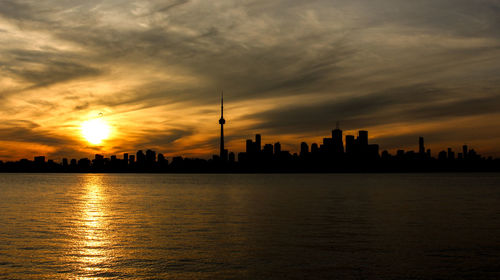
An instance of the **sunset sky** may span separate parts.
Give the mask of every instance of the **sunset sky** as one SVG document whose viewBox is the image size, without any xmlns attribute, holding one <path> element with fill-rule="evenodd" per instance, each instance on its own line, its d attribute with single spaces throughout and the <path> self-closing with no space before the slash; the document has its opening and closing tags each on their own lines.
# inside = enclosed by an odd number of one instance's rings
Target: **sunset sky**
<svg viewBox="0 0 500 280">
<path fill-rule="evenodd" d="M 44 155 L 56 160 L 66 157 L 90 157 L 96 153 L 108 155 L 151 148 L 170 156 L 176 155 L 206 157 L 218 151 L 220 91 L 225 90 L 226 147 L 235 152 L 244 151 L 244 139 L 261 132 L 263 143 L 281 142 L 285 149 L 296 152 L 301 141 L 318 143 L 330 134 L 338 120 L 346 135 L 361 129 L 369 130 L 370 142 L 392 152 L 398 148 L 415 149 L 422 135 L 435 157 L 441 149 L 467 144 L 483 155 L 500 157 L 500 0 L 430 0 L 408 1 L 397 0 L 225 1 L 179 0 L 175 1 L 115 0 L 0 0 L 0 160 L 9 160 Z M 97 146 L 82 138 L 81 124 L 100 115 L 111 127 L 110 137 Z"/>
</svg>

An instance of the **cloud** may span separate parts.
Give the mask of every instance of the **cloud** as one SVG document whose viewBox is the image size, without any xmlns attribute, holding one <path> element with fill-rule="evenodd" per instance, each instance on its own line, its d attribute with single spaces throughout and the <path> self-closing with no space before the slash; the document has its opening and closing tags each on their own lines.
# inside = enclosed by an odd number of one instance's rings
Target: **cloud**
<svg viewBox="0 0 500 280">
<path fill-rule="evenodd" d="M 25 120 L 11 120 L 6 122 L 5 122 L 0 125 L 0 141 L 20 142 L 35 143 L 52 146 L 53 145 L 65 145 L 73 142 L 68 138 L 55 135 L 50 132 L 45 130 L 37 123 Z"/>
<path fill-rule="evenodd" d="M 189 129 L 184 130 L 178 129 L 172 129 L 166 132 L 159 130 L 147 130 L 142 133 L 147 137 L 147 140 L 142 143 L 141 142 L 141 146 L 146 147 L 166 147 L 166 152 L 173 152 L 173 150 L 167 147 L 173 145 L 175 141 L 191 135 L 195 132 Z"/>
<path fill-rule="evenodd" d="M 5 74 L 14 76 L 22 79 L 32 88 L 51 85 L 82 77 L 99 75 L 101 73 L 98 69 L 78 62 L 71 61 L 70 55 L 63 53 L 58 53 L 51 51 L 38 51 L 16 50 L 12 50 L 9 52 L 5 52 L 6 56 L 11 56 L 11 59 L 18 63 L 9 65 L 3 68 Z"/>
<path fill-rule="evenodd" d="M 251 114 L 244 117 L 260 121 L 252 128 L 258 128 L 280 133 L 290 133 L 311 132 L 323 127 L 327 123 L 331 125 L 339 120 L 351 129 L 401 122 L 420 122 L 424 120 L 430 121 L 434 119 L 476 115 L 493 113 L 500 104 L 500 95 L 487 95 L 480 97 L 462 97 L 451 90 L 442 89 L 428 85 L 415 85 L 401 88 L 394 88 L 383 91 L 366 94 L 359 96 L 350 96 L 327 102 L 299 105 L 281 108 L 274 108 L 267 111 Z"/>
<path fill-rule="evenodd" d="M 84 102 L 86 103 L 83 103 L 80 105 L 75 106 L 74 109 L 76 111 L 84 110 L 88 108 L 89 108 L 90 104 L 88 102 Z"/>
<path fill-rule="evenodd" d="M 112 152 L 114 148 L 151 145 L 165 150 L 191 153 L 214 152 L 217 126 L 207 127 L 208 106 L 217 109 L 218 95 L 223 88 L 229 105 L 239 109 L 233 129 L 236 136 L 245 135 L 247 130 L 262 130 L 269 134 L 293 134 L 311 137 L 321 131 L 329 131 L 337 119 L 352 129 L 404 123 L 411 126 L 476 116 L 486 117 L 499 105 L 500 79 L 496 74 L 500 71 L 500 3 L 496 1 L 438 0 L 409 1 L 387 0 L 361 1 L 334 0 L 296 1 L 203 1 L 199 0 L 145 1 L 112 0 L 108 1 L 4 0 L 0 8 L 0 54 L 1 116 L 8 121 L 33 120 L 41 127 L 6 127 L 0 131 L 2 139 L 13 136 L 21 143 L 41 135 L 40 143 L 69 147 L 77 141 L 74 131 L 68 135 L 68 127 L 75 127 L 87 117 L 102 111 L 115 119 L 121 136 L 134 142 L 120 144 L 118 139 L 102 150 Z M 409 141 L 402 136 L 402 146 Z M 75 147 L 75 154 L 82 149 Z"/>
</svg>

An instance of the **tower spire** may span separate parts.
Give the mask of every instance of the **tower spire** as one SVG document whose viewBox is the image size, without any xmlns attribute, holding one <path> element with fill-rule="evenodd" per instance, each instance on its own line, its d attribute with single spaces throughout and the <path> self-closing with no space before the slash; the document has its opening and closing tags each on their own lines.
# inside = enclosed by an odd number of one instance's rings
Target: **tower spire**
<svg viewBox="0 0 500 280">
<path fill-rule="evenodd" d="M 221 93 L 221 116 L 219 122 L 220 126 L 221 125 L 220 144 L 220 159 L 224 161 L 226 160 L 226 151 L 224 147 L 224 131 L 223 127 L 225 123 L 225 119 L 223 117 L 223 90 Z"/>
</svg>

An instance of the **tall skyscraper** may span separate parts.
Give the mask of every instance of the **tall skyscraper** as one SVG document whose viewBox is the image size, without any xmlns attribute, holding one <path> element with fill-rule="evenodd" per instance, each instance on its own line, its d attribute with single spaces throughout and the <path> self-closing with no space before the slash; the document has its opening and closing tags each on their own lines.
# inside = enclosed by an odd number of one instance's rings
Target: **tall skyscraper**
<svg viewBox="0 0 500 280">
<path fill-rule="evenodd" d="M 419 137 L 419 153 L 420 155 L 424 155 L 425 154 L 424 139 L 423 137 Z"/>
<path fill-rule="evenodd" d="M 279 155 L 281 152 L 281 146 L 280 142 L 276 142 L 274 145 L 274 151 L 275 155 Z"/>
<path fill-rule="evenodd" d="M 152 150 L 148 149 L 146 152 L 146 156 L 145 159 L 148 165 L 151 165 L 155 163 L 156 161 L 156 152 Z"/>
<path fill-rule="evenodd" d="M 365 149 L 368 144 L 368 131 L 360 130 L 358 134 L 358 139 L 357 137 L 358 143 L 362 149 Z"/>
<path fill-rule="evenodd" d="M 333 147 L 333 151 L 336 153 L 342 153 L 344 152 L 343 139 L 342 135 L 342 131 L 339 127 L 339 125 L 337 121 L 337 128 L 332 131 Z"/>
<path fill-rule="evenodd" d="M 309 148 L 306 142 L 302 142 L 300 146 L 300 156 L 302 157 L 306 157 L 309 152 Z"/>
<path fill-rule="evenodd" d="M 256 152 L 260 152 L 261 150 L 261 136 L 260 134 L 256 134 L 255 139 L 255 146 Z"/>
<path fill-rule="evenodd" d="M 450 147 L 449 149 L 448 147 L 447 154 L 448 160 L 454 160 L 455 158 L 455 154 Z"/>
<path fill-rule="evenodd" d="M 220 158 L 221 160 L 225 160 L 226 158 L 225 154 L 226 154 L 224 146 L 224 131 L 223 127 L 225 123 L 225 119 L 223 117 L 223 93 L 222 91 L 221 98 L 221 117 L 219 121 L 219 123 L 221 126 L 220 145 Z"/>
<path fill-rule="evenodd" d="M 142 150 L 138 150 L 140 151 L 137 151 L 136 156 L 136 160 L 139 165 L 140 165 L 144 164 L 145 160 L 145 155 L 143 151 Z"/>
</svg>

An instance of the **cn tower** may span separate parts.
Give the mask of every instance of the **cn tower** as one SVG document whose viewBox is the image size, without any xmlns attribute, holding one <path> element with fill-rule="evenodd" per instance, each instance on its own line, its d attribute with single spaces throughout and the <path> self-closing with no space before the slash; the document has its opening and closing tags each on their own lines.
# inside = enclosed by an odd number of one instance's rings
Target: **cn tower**
<svg viewBox="0 0 500 280">
<path fill-rule="evenodd" d="M 221 117 L 219 121 L 219 123 L 221 126 L 220 145 L 220 158 L 221 160 L 225 160 L 226 159 L 225 155 L 224 142 L 224 130 L 223 128 L 225 123 L 225 119 L 223 117 L 223 93 L 222 91 L 221 98 Z"/>
</svg>

